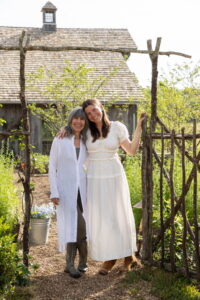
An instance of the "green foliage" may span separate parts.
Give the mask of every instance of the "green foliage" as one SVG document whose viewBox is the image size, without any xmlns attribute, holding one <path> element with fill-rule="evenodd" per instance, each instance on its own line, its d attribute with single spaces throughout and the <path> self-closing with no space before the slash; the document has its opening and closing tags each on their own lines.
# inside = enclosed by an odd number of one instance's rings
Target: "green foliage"
<svg viewBox="0 0 200 300">
<path fill-rule="evenodd" d="M 0 220 L 0 295 L 4 296 L 8 294 L 14 290 L 14 284 L 16 277 L 16 272 L 17 262 L 16 260 L 17 256 L 16 245 L 14 242 L 14 237 L 11 233 L 12 229 L 11 225 L 8 225 L 1 217 Z"/>
<path fill-rule="evenodd" d="M 18 255 L 17 262 L 16 271 L 15 269 L 16 274 L 15 285 L 20 286 L 25 286 L 29 284 L 30 280 L 30 276 L 31 272 L 29 271 L 28 267 L 24 265 L 21 261 L 20 257 Z"/>
<path fill-rule="evenodd" d="M 142 200 L 142 191 L 141 172 L 141 167 L 142 169 L 141 162 L 141 154 L 139 153 L 138 155 L 132 156 L 126 155 L 126 156 L 123 163 L 125 169 L 126 175 L 129 185 L 131 201 L 132 205 L 133 205 Z"/>
<path fill-rule="evenodd" d="M 134 205 L 142 200 L 142 191 L 141 170 L 141 154 L 138 154 L 134 157 L 126 155 L 123 162 L 124 167 L 129 186 L 131 202 L 132 206 L 133 207 Z M 135 218 L 136 228 L 138 229 L 140 224 L 142 211 L 141 209 L 133 208 L 134 216 Z"/>
<path fill-rule="evenodd" d="M 29 107 L 33 114 L 37 114 L 45 122 L 46 126 L 51 132 L 52 136 L 65 124 L 70 111 L 76 106 L 79 106 L 85 99 L 103 96 L 104 94 L 102 87 L 112 78 L 117 71 L 117 67 L 113 68 L 107 76 L 97 76 L 94 69 L 83 64 L 72 65 L 71 61 L 65 61 L 66 64 L 61 74 L 57 73 L 54 73 L 42 66 L 34 73 L 29 74 L 28 83 L 29 83 L 28 88 L 34 92 L 38 93 L 49 102 L 51 99 L 51 103 L 45 105 L 40 107 L 32 103 Z M 43 86 L 40 91 L 39 86 Z M 42 81 L 43 85 L 40 85 Z"/>
<path fill-rule="evenodd" d="M 23 286 L 27 285 L 29 283 L 29 279 L 30 273 L 28 269 L 25 265 L 21 263 L 21 259 L 19 253 L 18 246 L 15 241 L 15 237 L 13 234 L 13 229 L 12 224 L 7 223 L 4 218 L 0 218 L 0 294 L 3 298 L 0 297 L 0 299 L 4 299 L 4 297 L 13 293 L 16 285 Z"/>
<path fill-rule="evenodd" d="M 168 74 L 163 73 L 160 77 L 158 84 L 157 93 L 158 104 L 157 111 L 159 117 L 170 130 L 174 129 L 179 132 L 181 128 L 185 126 L 187 131 L 190 131 L 191 129 L 190 123 L 191 119 L 195 119 L 200 120 L 200 85 L 199 81 L 200 75 L 200 65 L 198 64 L 193 67 L 192 64 L 189 65 L 185 63 L 182 65 L 177 64 L 172 68 L 168 70 Z M 144 94 L 147 101 L 140 106 L 140 111 L 146 111 L 150 116 L 150 100 L 151 102 L 150 88 L 144 88 Z"/>
<path fill-rule="evenodd" d="M 8 155 L 4 155 L 0 154 L 0 217 L 3 216 L 8 220 L 9 219 L 15 219 L 17 215 L 18 214 L 20 201 L 17 190 L 14 184 L 14 164 L 12 158 Z"/>
<path fill-rule="evenodd" d="M 198 289 L 188 280 L 184 278 L 177 275 L 167 273 L 163 271 L 159 270 L 159 271 L 154 272 L 152 293 L 155 295 L 159 296 L 161 299 L 165 300 L 196 300 L 200 299 L 200 293 Z"/>
<path fill-rule="evenodd" d="M 34 294 L 33 287 L 29 286 L 23 287 L 25 286 L 20 287 L 22 286 L 16 286 L 16 287 L 13 293 L 5 298 L 7 299 L 5 300 L 26 300 L 35 299 L 34 296 Z"/>
<path fill-rule="evenodd" d="M 39 173 L 41 174 L 46 173 L 48 172 L 49 156 L 47 155 L 43 155 L 39 153 L 36 153 L 32 152 L 31 157 L 31 172 L 32 174 Z"/>
<path fill-rule="evenodd" d="M 127 275 L 123 280 L 123 282 L 129 289 L 131 294 L 134 292 L 134 296 L 138 296 L 135 293 L 136 290 L 131 288 L 136 286 L 136 284 L 142 280 L 150 282 L 151 286 L 151 290 L 150 293 L 160 299 L 165 300 L 200 300 L 200 294 L 197 282 L 193 280 L 189 280 L 179 275 L 166 272 L 162 270 L 159 270 L 155 268 L 144 267 L 144 268 L 130 272 Z"/>
</svg>

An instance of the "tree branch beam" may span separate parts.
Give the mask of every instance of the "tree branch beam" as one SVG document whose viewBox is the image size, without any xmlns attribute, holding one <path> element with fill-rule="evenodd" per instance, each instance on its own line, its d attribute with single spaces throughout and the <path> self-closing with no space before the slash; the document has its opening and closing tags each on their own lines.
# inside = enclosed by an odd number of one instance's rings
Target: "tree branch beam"
<svg viewBox="0 0 200 300">
<path fill-rule="evenodd" d="M 131 53 L 144 54 L 148 54 L 152 55 L 156 52 L 152 50 L 151 51 L 147 50 L 140 50 L 129 48 L 119 48 L 99 47 L 90 47 L 76 46 L 56 47 L 36 46 L 25 46 L 24 49 L 26 51 L 48 51 L 52 52 L 57 51 L 70 51 L 77 50 L 99 52 L 101 51 L 116 52 L 127 54 Z M 173 55 L 182 56 L 187 58 L 191 58 L 193 56 L 179 52 L 171 51 L 160 51 L 159 50 L 158 55 L 164 55 L 168 56 Z M 19 46 L 4 46 L 0 45 L 0 50 L 11 51 L 15 51 L 20 50 Z"/>
<path fill-rule="evenodd" d="M 18 131 L 12 132 L 8 131 L 10 132 L 0 132 L 0 136 L 6 136 L 4 137 L 15 136 L 26 135 L 30 135 L 30 132 L 26 131 Z"/>
</svg>

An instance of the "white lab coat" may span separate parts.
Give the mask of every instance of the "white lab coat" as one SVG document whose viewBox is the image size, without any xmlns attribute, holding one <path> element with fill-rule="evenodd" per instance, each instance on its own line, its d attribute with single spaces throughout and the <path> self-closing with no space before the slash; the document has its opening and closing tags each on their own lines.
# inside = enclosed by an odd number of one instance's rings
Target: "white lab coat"
<svg viewBox="0 0 200 300">
<path fill-rule="evenodd" d="M 78 188 L 80 191 L 84 217 L 85 217 L 86 207 L 86 173 L 83 167 L 87 157 L 86 147 L 81 140 L 80 146 L 80 151 L 78 161 L 77 159 L 76 150 L 74 144 L 74 136 L 68 138 L 66 137 L 62 139 L 54 138 L 51 148 L 49 163 L 49 177 L 51 194 L 50 198 L 60 198 L 60 202 L 56 209 L 58 234 L 59 248 L 61 252 L 65 251 L 66 242 L 76 242 L 77 236 L 77 200 Z"/>
</svg>

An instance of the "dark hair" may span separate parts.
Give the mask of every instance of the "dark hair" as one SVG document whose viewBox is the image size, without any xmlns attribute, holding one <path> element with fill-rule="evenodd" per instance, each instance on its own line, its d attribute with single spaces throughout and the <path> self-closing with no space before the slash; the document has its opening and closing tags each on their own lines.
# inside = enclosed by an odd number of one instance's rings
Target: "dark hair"
<svg viewBox="0 0 200 300">
<path fill-rule="evenodd" d="M 99 100 L 95 99 L 86 99 L 82 104 L 83 111 L 85 112 L 85 109 L 90 105 L 94 105 L 100 107 L 102 111 L 102 134 L 104 138 L 107 137 L 110 127 L 110 122 L 105 110 L 103 106 Z M 88 123 L 91 133 L 91 134 L 93 138 L 93 142 L 95 142 L 99 137 L 100 139 L 100 133 L 94 122 L 91 122 L 88 118 Z"/>
<path fill-rule="evenodd" d="M 81 107 L 76 107 L 71 111 L 69 116 L 68 119 L 67 126 L 65 127 L 66 129 L 67 137 L 69 137 L 73 135 L 73 131 L 71 125 L 72 120 L 77 118 L 79 117 L 84 120 L 85 120 L 85 125 L 82 131 L 81 132 L 81 137 L 84 143 L 86 142 L 86 134 L 88 126 L 88 121 L 85 113 Z"/>
</svg>

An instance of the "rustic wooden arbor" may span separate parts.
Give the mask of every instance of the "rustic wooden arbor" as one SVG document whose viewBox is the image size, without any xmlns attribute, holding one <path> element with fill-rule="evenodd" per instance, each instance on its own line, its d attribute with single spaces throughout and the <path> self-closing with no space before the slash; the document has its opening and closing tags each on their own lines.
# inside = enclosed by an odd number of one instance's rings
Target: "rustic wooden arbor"
<svg viewBox="0 0 200 300">
<path fill-rule="evenodd" d="M 155 50 L 152 50 L 151 41 L 147 41 L 148 50 L 134 50 L 130 52 L 134 53 L 149 54 L 152 62 L 152 85 L 151 90 L 152 96 L 151 109 L 150 132 L 147 132 L 144 128 L 143 141 L 144 146 L 143 155 L 142 170 L 143 192 L 143 260 L 151 260 L 153 247 L 152 244 L 152 212 L 153 192 L 152 169 L 153 154 L 161 167 L 161 183 L 163 176 L 167 177 L 170 183 L 170 179 L 173 175 L 173 163 L 171 169 L 171 177 L 168 178 L 163 166 L 163 153 L 161 159 L 161 161 L 153 149 L 153 138 L 161 138 L 163 144 L 164 139 L 171 137 L 168 133 L 168 130 L 157 117 L 157 73 L 158 55 L 180 55 L 186 57 L 191 57 L 182 53 L 172 52 L 159 52 L 161 38 L 158 38 Z M 95 48 L 83 47 L 54 47 L 32 46 L 28 45 L 29 40 L 24 31 L 20 37 L 19 46 L 15 47 L 0 46 L 0 50 L 5 50 L 9 51 L 16 50 L 20 50 L 20 97 L 22 109 L 22 118 L 23 130 L 20 132 L 1 132 L 0 135 L 6 137 L 16 135 L 24 135 L 25 151 L 25 160 L 26 164 L 24 176 L 22 179 L 25 195 L 25 211 L 23 237 L 23 260 L 26 265 L 28 265 L 29 244 L 29 229 L 31 205 L 30 172 L 30 133 L 29 114 L 25 97 L 25 66 L 26 52 L 39 50 L 44 51 L 63 51 L 76 50 L 99 51 L 107 51 L 122 52 L 127 53 L 126 49 Z M 163 221 L 161 227 L 160 232 L 157 238 L 155 246 L 161 239 L 163 243 L 163 234 L 165 230 L 169 225 L 171 220 L 172 228 L 173 226 L 173 219 L 175 214 L 180 207 L 193 179 L 196 178 L 197 167 L 200 157 L 199 153 L 196 158 L 195 147 L 194 148 L 194 157 L 187 156 L 194 164 L 194 171 L 191 172 L 191 175 L 183 186 L 183 194 L 178 200 L 176 197 L 173 192 L 173 184 L 171 187 L 173 196 L 172 207 L 172 216 L 170 220 Z M 163 127 L 162 132 L 159 137 L 154 133 L 157 122 Z M 178 135 L 172 134 L 172 145 L 177 144 L 179 148 L 181 147 L 177 141 Z M 195 232 L 196 242 L 199 242 L 197 237 L 198 231 Z M 194 131 L 194 144 L 197 137 L 198 137 Z M 196 243 L 197 254 L 199 258 L 198 246 Z M 161 193 L 161 207 L 162 205 L 162 191 Z M 182 140 L 186 139 L 183 133 Z M 174 200 L 177 200 L 176 206 L 175 204 Z M 172 259 L 173 257 L 173 248 L 172 250 Z"/>
<path fill-rule="evenodd" d="M 176 232 L 175 231 L 175 217 L 179 210 L 182 214 L 184 227 L 182 240 L 183 254 L 184 257 L 183 262 L 184 267 L 183 271 L 188 277 L 190 274 L 187 252 L 187 234 L 188 232 L 194 244 L 195 251 L 196 273 L 199 280 L 200 278 L 200 260 L 199 237 L 199 231 L 197 211 L 197 173 L 200 169 L 199 160 L 200 162 L 200 151 L 197 155 L 197 140 L 200 136 L 196 131 L 196 119 L 193 123 L 193 134 L 185 134 L 183 127 L 181 134 L 175 134 L 174 130 L 170 131 L 157 116 L 157 67 L 159 51 L 161 41 L 158 37 L 155 51 L 152 51 L 151 41 L 148 41 L 148 51 L 152 64 L 151 106 L 151 114 L 149 130 L 145 124 L 143 132 L 142 176 L 143 193 L 142 198 L 143 214 L 142 218 L 143 244 L 142 257 L 144 261 L 152 262 L 152 254 L 161 241 L 161 266 L 164 266 L 165 250 L 165 232 L 167 228 L 171 228 L 170 249 L 170 270 L 176 271 L 175 256 L 175 249 L 174 244 Z M 153 234 L 152 230 L 153 200 L 153 158 L 157 162 L 160 169 L 160 229 L 153 241 L 152 238 Z M 180 196 L 176 195 L 173 178 L 174 174 L 174 155 L 175 145 L 181 153 L 182 175 L 182 191 Z M 165 178 L 170 189 L 171 203 L 171 210 L 170 217 L 164 221 L 163 210 L 164 205 L 163 194 L 163 178 Z M 194 231 L 186 215 L 185 204 L 185 199 L 191 185 L 193 180 L 193 208 L 194 216 L 193 223 Z M 164 165 L 164 140 L 169 138 L 171 142 L 170 164 L 170 168 L 168 172 Z M 193 140 L 193 156 L 190 156 L 185 150 L 185 140 Z M 189 159 L 194 164 L 186 181 L 185 158 Z M 160 157 L 155 151 L 153 141 L 156 139 L 161 141 L 161 153 Z M 156 125 L 160 125 L 160 133 L 155 132 Z M 180 53 L 169 52 L 173 54 L 189 57 Z M 167 52 L 162 54 L 168 55 Z"/>
</svg>

